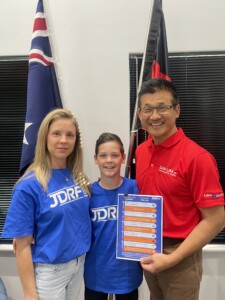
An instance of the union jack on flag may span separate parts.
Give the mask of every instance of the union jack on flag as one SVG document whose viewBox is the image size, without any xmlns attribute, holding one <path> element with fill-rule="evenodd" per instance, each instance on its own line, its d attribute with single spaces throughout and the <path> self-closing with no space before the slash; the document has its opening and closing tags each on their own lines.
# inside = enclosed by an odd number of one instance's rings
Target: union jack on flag
<svg viewBox="0 0 225 300">
<path fill-rule="evenodd" d="M 27 104 L 24 134 L 20 168 L 20 173 L 23 174 L 26 169 L 33 161 L 35 149 L 38 130 L 43 119 L 49 111 L 55 108 L 62 108 L 62 104 L 54 66 L 54 61 L 52 55 L 47 28 L 44 11 L 43 2 L 44 1 L 40 0 L 38 2 L 34 24 L 33 31 L 30 54 L 29 55 L 29 67 L 27 93 Z"/>
</svg>

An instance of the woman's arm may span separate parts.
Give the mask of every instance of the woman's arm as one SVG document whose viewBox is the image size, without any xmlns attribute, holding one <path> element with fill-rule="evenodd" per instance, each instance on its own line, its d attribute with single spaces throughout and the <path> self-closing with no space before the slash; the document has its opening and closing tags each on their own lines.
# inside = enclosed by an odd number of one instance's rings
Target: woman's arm
<svg viewBox="0 0 225 300">
<path fill-rule="evenodd" d="M 31 244 L 34 236 L 30 235 L 29 236 L 19 237 L 20 238 L 15 238 L 16 248 L 16 257 L 18 270 L 23 289 L 24 293 L 24 299 L 27 300 L 38 300 L 38 297 L 36 289 L 35 282 L 34 270 L 31 251 Z"/>
</svg>

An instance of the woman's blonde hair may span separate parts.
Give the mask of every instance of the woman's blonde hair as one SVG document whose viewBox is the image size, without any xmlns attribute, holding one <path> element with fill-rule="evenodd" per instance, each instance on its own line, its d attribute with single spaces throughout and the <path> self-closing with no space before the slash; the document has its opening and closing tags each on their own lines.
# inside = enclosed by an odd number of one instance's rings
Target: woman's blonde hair
<svg viewBox="0 0 225 300">
<path fill-rule="evenodd" d="M 65 109 L 55 109 L 47 114 L 43 120 L 41 124 L 38 133 L 34 161 L 29 167 L 25 173 L 19 181 L 26 175 L 29 171 L 34 170 L 34 174 L 43 187 L 44 190 L 46 191 L 49 180 L 51 176 L 52 169 L 50 155 L 47 148 L 47 138 L 49 130 L 51 124 L 57 120 L 62 119 L 67 119 L 72 120 L 74 124 L 76 129 L 76 140 L 74 148 L 71 154 L 67 158 L 67 166 L 70 170 L 73 176 L 73 178 L 90 196 L 90 182 L 88 178 L 83 171 L 83 155 L 81 135 L 77 121 L 74 116 L 69 110 Z"/>
</svg>

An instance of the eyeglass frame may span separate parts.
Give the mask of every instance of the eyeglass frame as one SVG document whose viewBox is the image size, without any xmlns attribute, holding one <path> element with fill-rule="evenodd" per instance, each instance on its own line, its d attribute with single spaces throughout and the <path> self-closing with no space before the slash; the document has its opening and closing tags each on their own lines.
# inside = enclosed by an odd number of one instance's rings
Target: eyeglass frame
<svg viewBox="0 0 225 300">
<path fill-rule="evenodd" d="M 154 112 L 155 109 L 159 115 L 166 115 L 171 109 L 176 107 L 179 103 L 174 103 L 176 104 L 168 105 L 161 105 L 153 107 L 154 106 L 148 107 L 150 108 L 145 108 L 145 111 L 144 110 L 143 111 L 144 107 L 140 108 L 138 108 L 140 112 L 141 112 L 147 116 L 152 116 Z M 161 108 L 165 108 L 166 110 L 165 112 L 161 112 L 161 113 L 157 110 Z M 146 110 L 150 110 L 148 109 L 152 110 L 152 112 L 146 111 Z"/>
</svg>

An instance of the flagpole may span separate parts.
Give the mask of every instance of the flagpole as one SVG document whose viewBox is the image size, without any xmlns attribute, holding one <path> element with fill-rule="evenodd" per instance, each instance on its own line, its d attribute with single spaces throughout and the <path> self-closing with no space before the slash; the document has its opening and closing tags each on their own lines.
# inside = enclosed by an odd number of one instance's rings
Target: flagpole
<svg viewBox="0 0 225 300">
<path fill-rule="evenodd" d="M 63 80 L 62 71 L 60 64 L 59 54 L 57 44 L 58 46 L 57 39 L 56 34 L 55 34 L 53 18 L 54 14 L 52 12 L 51 5 L 49 0 L 41 0 L 43 1 L 43 5 L 45 10 L 46 20 L 49 36 L 49 42 L 51 47 L 52 55 L 54 58 L 54 64 L 55 74 L 57 79 L 57 83 L 59 91 L 61 98 L 62 105 L 64 106 L 65 102 L 64 102 L 67 98 L 65 92 L 64 84 Z"/>
</svg>

